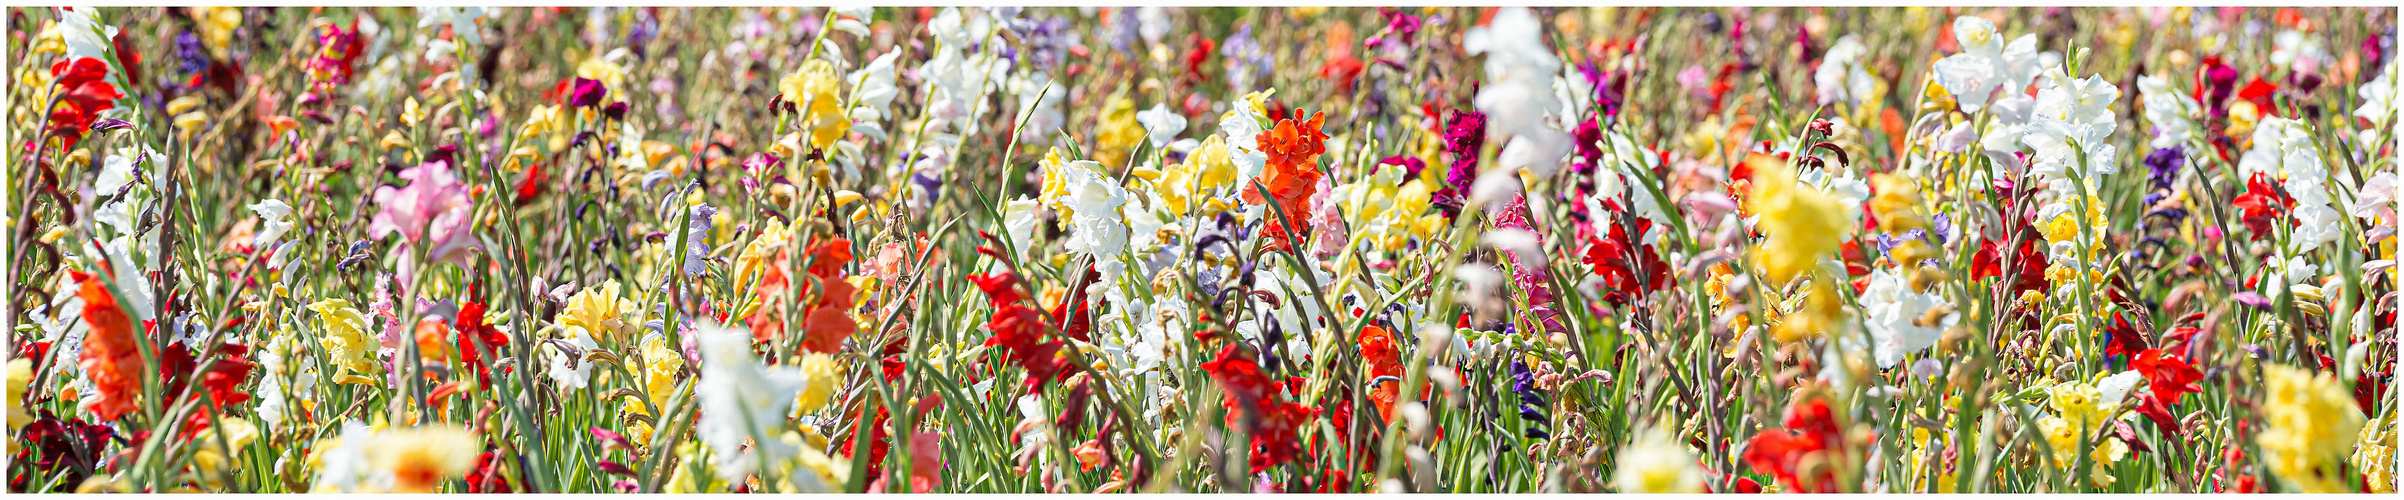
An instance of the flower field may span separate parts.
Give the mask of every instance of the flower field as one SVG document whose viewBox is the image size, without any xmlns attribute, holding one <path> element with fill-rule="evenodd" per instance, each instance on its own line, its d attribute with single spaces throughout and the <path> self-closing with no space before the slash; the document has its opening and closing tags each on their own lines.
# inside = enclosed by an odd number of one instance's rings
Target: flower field
<svg viewBox="0 0 2404 500">
<path fill-rule="evenodd" d="M 331 8 L 10 8 L 4 220 L 9 492 L 1002 492 L 1029 493 L 1285 492 L 2396 492 L 2397 126 L 2404 114 L 2393 8 Z"/>
</svg>

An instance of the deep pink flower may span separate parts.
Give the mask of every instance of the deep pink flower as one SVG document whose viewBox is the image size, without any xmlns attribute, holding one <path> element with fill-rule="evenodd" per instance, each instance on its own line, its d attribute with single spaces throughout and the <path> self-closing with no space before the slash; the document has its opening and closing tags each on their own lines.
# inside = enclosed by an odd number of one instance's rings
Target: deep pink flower
<svg viewBox="0 0 2404 500">
<path fill-rule="evenodd" d="M 574 107 L 587 107 L 599 105 L 608 92 L 606 87 L 598 80 L 577 77 L 573 81 L 569 104 Z"/>
</svg>

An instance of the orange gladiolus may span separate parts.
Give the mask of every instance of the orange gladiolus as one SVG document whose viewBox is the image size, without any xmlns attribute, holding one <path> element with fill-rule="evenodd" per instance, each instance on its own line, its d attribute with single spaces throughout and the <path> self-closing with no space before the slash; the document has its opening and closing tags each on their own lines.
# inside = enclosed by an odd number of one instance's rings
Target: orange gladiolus
<svg viewBox="0 0 2404 500">
<path fill-rule="evenodd" d="M 791 288 L 791 281 L 780 265 L 766 265 L 760 281 L 755 289 L 759 302 L 754 312 L 745 320 L 757 342 L 772 343 L 783 330 L 785 323 L 784 305 L 789 299 L 786 292 Z M 770 260 L 779 263 L 789 260 L 790 250 L 778 249 Z"/>
<path fill-rule="evenodd" d="M 144 370 L 133 324 L 107 289 L 102 277 L 71 270 L 69 275 L 79 282 L 78 294 L 85 304 L 82 315 L 90 330 L 80 357 L 80 367 L 86 373 L 99 397 L 86 403 L 83 407 L 104 421 L 114 420 L 136 409 L 136 400 L 142 388 L 139 377 Z"/>
<path fill-rule="evenodd" d="M 1309 201 L 1322 174 L 1316 167 L 1315 159 L 1326 151 L 1324 143 L 1329 136 L 1321 131 L 1325 114 L 1314 114 L 1305 120 L 1303 111 L 1296 110 L 1290 118 L 1279 119 L 1274 128 L 1262 132 L 1256 137 L 1267 158 L 1266 168 L 1258 182 L 1266 187 L 1274 199 L 1276 209 L 1267 214 L 1269 225 L 1266 233 L 1273 241 L 1274 247 L 1283 248 L 1290 244 L 1294 233 L 1308 230 Z M 1241 193 L 1247 203 L 1256 205 L 1269 203 L 1261 197 L 1259 188 L 1247 186 Z M 1291 222 L 1295 229 L 1289 230 L 1284 222 Z M 1278 211 L 1283 211 L 1283 222 L 1279 217 Z"/>
<path fill-rule="evenodd" d="M 1372 391 L 1369 396 L 1383 421 L 1390 422 L 1395 401 L 1398 397 L 1404 374 L 1400 358 L 1400 353 L 1390 333 L 1377 326 L 1371 325 L 1362 327 L 1359 339 L 1362 357 L 1369 363 L 1369 376 L 1375 381 L 1371 382 Z M 1377 380 L 1382 377 L 1393 377 L 1393 380 Z"/>
<path fill-rule="evenodd" d="M 1362 328 L 1359 339 L 1362 356 L 1369 362 L 1369 376 L 1374 381 L 1386 376 L 1392 378 L 1371 383 L 1372 391 L 1369 396 L 1381 416 L 1382 421 L 1391 422 L 1396 401 L 1399 397 L 1405 374 L 1401 358 L 1401 352 L 1392 334 L 1380 326 L 1369 325 Z M 1422 387 L 1422 393 L 1419 399 L 1424 400 L 1432 394 L 1432 385 Z"/>
</svg>

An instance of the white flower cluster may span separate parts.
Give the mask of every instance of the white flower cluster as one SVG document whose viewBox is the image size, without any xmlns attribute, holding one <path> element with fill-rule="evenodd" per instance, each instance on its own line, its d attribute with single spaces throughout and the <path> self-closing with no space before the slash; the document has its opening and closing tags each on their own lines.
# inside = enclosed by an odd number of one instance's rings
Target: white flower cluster
<svg viewBox="0 0 2404 500">
<path fill-rule="evenodd" d="M 800 446 L 778 438 L 790 409 L 807 383 L 807 378 L 798 367 L 764 366 L 753 355 L 751 333 L 742 329 L 728 328 L 706 321 L 698 326 L 698 347 L 702 363 L 695 394 L 703 415 L 694 427 L 699 440 L 711 450 L 711 463 L 718 477 L 730 482 L 742 481 L 764 464 L 781 464 L 800 456 Z"/>
<path fill-rule="evenodd" d="M 1546 122 L 1546 116 L 1564 113 L 1564 105 L 1552 91 L 1555 74 L 1563 64 L 1543 42 L 1544 26 L 1528 8 L 1514 7 L 1497 11 L 1489 26 L 1472 28 L 1463 37 L 1463 48 L 1472 55 L 1484 55 L 1488 82 L 1473 99 L 1475 107 L 1488 115 L 1491 134 L 1510 136 L 1497 157 L 1498 167 L 1505 169 L 1529 168 L 1539 177 L 1550 177 L 1574 146 L 1572 137 Z"/>
<path fill-rule="evenodd" d="M 1954 34 L 1964 51 L 1938 61 L 1933 67 L 1935 81 L 1953 95 L 1963 113 L 1975 113 L 1988 103 L 1991 96 L 1998 91 L 2016 91 L 2027 85 L 2041 70 L 2036 35 L 2025 34 L 2005 44 L 1992 21 L 1972 16 L 1961 16 L 1953 22 Z"/>
<path fill-rule="evenodd" d="M 1922 324 L 1920 320 L 1930 309 L 1950 304 L 1940 293 L 1915 291 L 1902 274 L 1883 269 L 1874 270 L 1860 298 L 1865 314 L 1865 324 L 1874 342 L 1873 355 L 1880 368 L 1891 368 L 1900 362 L 1905 355 L 1932 347 L 1944 331 L 1958 322 L 1960 313 L 1950 313 L 1930 324 Z"/>
<path fill-rule="evenodd" d="M 933 85 L 928 101 L 928 114 L 938 122 L 927 125 L 930 131 L 941 130 L 947 132 L 932 136 L 928 140 L 955 147 L 961 138 L 976 133 L 978 123 L 991 107 L 978 105 L 988 90 L 1006 82 L 1012 66 L 1009 60 L 999 57 L 994 34 L 997 24 L 984 10 L 969 10 L 965 16 L 959 8 L 946 8 L 928 24 L 928 31 L 938 39 L 934 54 L 921 68 L 921 77 Z M 984 49 L 969 53 L 972 48 Z"/>
<path fill-rule="evenodd" d="M 1941 59 L 1934 67 L 1936 81 L 1954 94 L 1966 114 L 1988 109 L 1996 120 L 1980 142 L 1987 155 L 2006 165 L 2015 165 L 2013 153 L 2030 152 L 2028 176 L 2042 176 L 2049 201 L 2039 209 L 2039 222 L 2073 215 L 2073 205 L 2091 196 L 2100 182 L 2098 176 L 2117 174 L 2116 151 L 2109 138 L 2118 125 L 2110 105 L 2120 97 L 2120 89 L 2097 74 L 2075 80 L 2048 54 L 2036 52 L 2034 34 L 2024 34 L 2007 45 L 2000 42 L 1992 21 L 1964 15 L 1956 20 L 1953 27 L 1966 52 Z M 2019 92 L 2033 80 L 2037 90 L 2033 95 Z M 2083 191 L 2074 187 L 2082 180 L 2088 187 Z M 2005 95 L 1991 101 L 1998 91 Z"/>
<path fill-rule="evenodd" d="M 2139 77 L 2138 88 L 2145 119 L 2154 126 L 2154 135 L 2149 144 L 2153 149 L 2165 149 L 2200 142 L 2202 131 L 2193 121 L 2201 112 L 2198 101 L 2170 85 L 2168 81 L 2148 75 Z"/>
<path fill-rule="evenodd" d="M 1814 71 L 1814 81 L 1819 104 L 1824 105 L 1840 102 L 1858 104 L 1876 92 L 1877 81 L 1864 67 L 1861 60 L 1868 55 L 1868 48 L 1860 42 L 1858 35 L 1847 35 L 1840 38 L 1825 52 L 1819 65 Z"/>
</svg>

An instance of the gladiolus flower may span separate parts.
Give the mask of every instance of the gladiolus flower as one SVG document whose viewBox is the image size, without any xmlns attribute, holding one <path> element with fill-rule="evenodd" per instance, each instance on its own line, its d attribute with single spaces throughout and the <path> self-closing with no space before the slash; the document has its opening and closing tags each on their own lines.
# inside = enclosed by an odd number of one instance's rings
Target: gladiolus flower
<svg viewBox="0 0 2404 500">
<path fill-rule="evenodd" d="M 62 149 L 72 149 L 99 118 L 100 113 L 114 108 L 114 101 L 124 96 L 115 86 L 107 81 L 108 65 L 102 59 L 85 57 L 52 64 L 50 71 L 57 92 L 61 92 L 56 108 L 50 114 L 49 133 L 61 139 Z"/>
<path fill-rule="evenodd" d="M 1275 209 L 1263 215 L 1269 222 L 1267 233 L 1281 248 L 1290 248 L 1296 240 L 1296 233 L 1309 230 L 1310 200 L 1322 175 L 1315 163 L 1317 156 L 1325 152 L 1324 142 L 1329 136 L 1320 130 L 1325 114 L 1312 115 L 1307 120 L 1299 109 L 1289 118 L 1280 119 L 1274 128 L 1260 133 L 1256 139 L 1268 161 L 1257 186 L 1240 186 L 1243 198 L 1247 203 L 1257 205 L 1271 203 L 1261 197 L 1262 185 L 1274 199 Z"/>
<path fill-rule="evenodd" d="M 104 278 L 70 269 L 70 274 L 79 284 L 78 296 L 84 301 L 82 316 L 89 329 L 80 357 L 80 367 L 91 382 L 97 397 L 86 401 L 82 406 L 103 421 L 113 421 L 137 408 L 136 399 L 142 390 L 141 379 L 147 372 L 138 347 L 134 325 L 105 285 Z"/>
<path fill-rule="evenodd" d="M 473 206 L 468 187 L 455 176 L 447 163 L 435 161 L 404 169 L 399 176 L 409 182 L 405 187 L 382 186 L 375 193 L 375 203 L 382 208 L 373 218 L 368 227 L 369 236 L 380 239 L 398 232 L 413 247 L 422 249 L 429 260 L 434 262 L 451 261 L 465 263 L 470 251 L 482 248 L 473 234 L 473 222 L 470 218 Z"/>
<path fill-rule="evenodd" d="M 1820 455 L 1830 460 L 1842 458 L 1845 448 L 1841 432 L 1834 421 L 1832 413 L 1824 400 L 1814 399 L 1788 409 L 1783 428 L 1764 430 L 1749 441 L 1742 458 L 1755 472 L 1773 475 L 1780 483 L 1801 492 L 1832 493 L 1839 490 L 1834 469 L 1824 467 L 1809 477 L 1802 476 L 1801 463 L 1809 456 Z"/>
</svg>

